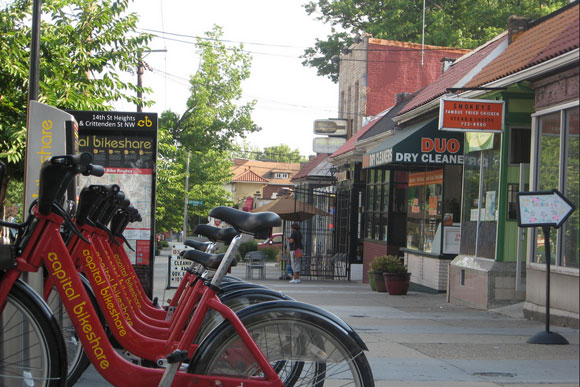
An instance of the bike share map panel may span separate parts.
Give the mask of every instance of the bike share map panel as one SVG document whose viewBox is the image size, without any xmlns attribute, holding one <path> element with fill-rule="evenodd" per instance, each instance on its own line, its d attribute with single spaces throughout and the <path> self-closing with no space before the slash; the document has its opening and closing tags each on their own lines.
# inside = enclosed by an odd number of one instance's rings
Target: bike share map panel
<svg viewBox="0 0 580 387">
<path fill-rule="evenodd" d="M 123 234 L 135 251 L 126 248 L 127 254 L 139 272 L 146 268 L 145 278 L 141 278 L 142 282 L 150 282 L 152 278 L 154 251 L 154 223 L 155 167 L 157 144 L 157 113 L 127 112 L 70 111 L 78 122 L 79 132 L 79 150 L 89 152 L 93 155 L 93 162 L 104 166 L 106 171 L 104 176 L 99 178 L 81 176 L 79 188 L 91 184 L 118 184 L 133 206 L 138 209 L 143 221 L 129 224 Z"/>
</svg>

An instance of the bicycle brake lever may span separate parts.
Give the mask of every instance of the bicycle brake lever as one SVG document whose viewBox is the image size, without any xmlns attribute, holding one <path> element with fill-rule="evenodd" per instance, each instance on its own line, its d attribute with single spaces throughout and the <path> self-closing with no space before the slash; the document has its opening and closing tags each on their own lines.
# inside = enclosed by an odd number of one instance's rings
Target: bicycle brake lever
<svg viewBox="0 0 580 387">
<path fill-rule="evenodd" d="M 109 228 L 99 222 L 97 222 L 96 225 L 98 228 L 106 232 L 108 236 L 110 241 L 112 241 L 119 246 L 120 246 L 119 242 L 117 242 L 114 238 L 114 236 Z"/>
<path fill-rule="evenodd" d="M 120 234 L 122 235 L 116 235 L 121 238 L 122 238 L 122 239 L 124 243 L 131 251 L 135 252 L 135 251 L 132 247 L 128 241 L 124 236 L 124 235 Z M 115 241 L 116 243 L 116 240 Z"/>
<path fill-rule="evenodd" d="M 76 226 L 66 211 L 56 203 L 53 203 L 52 207 L 55 213 L 64 219 L 65 224 L 80 238 L 89 245 L 91 242 L 83 236 L 79 229 Z"/>
</svg>

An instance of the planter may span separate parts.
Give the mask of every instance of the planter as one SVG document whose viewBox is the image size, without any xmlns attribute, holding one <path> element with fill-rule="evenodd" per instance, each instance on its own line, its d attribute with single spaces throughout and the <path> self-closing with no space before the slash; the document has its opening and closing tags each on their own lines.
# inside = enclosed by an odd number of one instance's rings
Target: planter
<svg viewBox="0 0 580 387">
<path fill-rule="evenodd" d="M 368 272 L 369 284 L 370 286 L 372 291 L 376 291 L 376 284 L 375 279 L 374 272 L 370 271 Z"/>
<path fill-rule="evenodd" d="M 406 295 L 409 287 L 411 273 L 388 273 L 383 273 L 385 286 L 389 294 L 394 295 Z"/>
<path fill-rule="evenodd" d="M 384 278 L 383 275 L 383 273 L 374 272 L 373 274 L 375 283 L 376 291 L 379 292 L 387 292 L 387 291 Z"/>
</svg>

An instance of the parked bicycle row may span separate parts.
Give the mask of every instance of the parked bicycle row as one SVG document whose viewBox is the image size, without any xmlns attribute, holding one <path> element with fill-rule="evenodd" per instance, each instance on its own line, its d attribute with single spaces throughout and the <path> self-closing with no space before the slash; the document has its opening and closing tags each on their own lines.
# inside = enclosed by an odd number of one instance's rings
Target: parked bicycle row
<svg viewBox="0 0 580 387">
<path fill-rule="evenodd" d="M 315 306 L 297 302 L 276 291 L 244 281 L 227 274 L 229 268 L 236 263 L 234 255 L 243 234 L 260 235 L 281 224 L 280 218 L 275 213 L 249 213 L 226 207 L 216 207 L 208 214 L 232 226 L 225 229 L 200 224 L 194 232 L 208 238 L 209 242 L 186 241 L 192 249 L 184 251 L 182 257 L 192 262 L 170 302 L 164 306 L 148 298 L 126 253 L 125 247 L 131 248 L 122 233 L 130 223 L 140 220 L 140 215 L 117 185 L 91 185 L 81 189 L 75 211 L 65 211 L 65 193 L 78 174 L 102 176 L 105 169 L 92 163 L 91 154 L 54 156 L 42 164 L 39 180 L 39 195 L 24 223 L 0 223 L 19 230 L 14 245 L 2 247 L 0 261 L 0 386 L 56 386 L 73 385 L 90 363 L 111 384 L 118 386 L 325 386 L 341 385 L 374 386 L 373 377 L 365 355 L 366 345 L 351 327 L 335 316 Z M 45 274 L 43 295 L 38 294 L 22 280 L 23 274 L 41 270 Z M 229 246 L 224 254 L 215 253 L 218 242 Z M 0 175 L 6 172 L 0 166 Z"/>
</svg>

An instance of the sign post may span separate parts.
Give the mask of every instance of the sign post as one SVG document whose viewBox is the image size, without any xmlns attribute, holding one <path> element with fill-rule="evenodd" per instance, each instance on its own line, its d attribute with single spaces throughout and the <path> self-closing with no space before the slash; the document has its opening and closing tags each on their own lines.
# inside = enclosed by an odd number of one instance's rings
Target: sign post
<svg viewBox="0 0 580 387">
<path fill-rule="evenodd" d="M 545 331 L 539 332 L 526 342 L 534 344 L 570 344 L 561 334 L 550 332 L 550 268 L 551 258 L 550 227 L 559 228 L 566 220 L 575 209 L 575 206 L 557 190 L 537 192 L 517 192 L 517 215 L 519 227 L 541 227 L 544 235 L 544 239 L 546 270 L 546 301 L 545 324 Z"/>
</svg>

